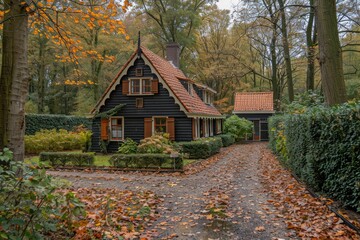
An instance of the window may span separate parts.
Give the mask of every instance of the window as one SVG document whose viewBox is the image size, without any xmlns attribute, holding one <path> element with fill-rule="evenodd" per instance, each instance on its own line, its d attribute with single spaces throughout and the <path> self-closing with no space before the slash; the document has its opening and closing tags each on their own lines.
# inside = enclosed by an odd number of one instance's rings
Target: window
<svg viewBox="0 0 360 240">
<path fill-rule="evenodd" d="M 190 82 L 188 82 L 188 92 L 192 97 L 193 95 L 193 90 L 194 92 L 193 86 L 194 85 Z"/>
<path fill-rule="evenodd" d="M 142 93 L 150 94 L 152 93 L 151 84 L 151 80 L 149 79 L 142 79 Z"/>
<path fill-rule="evenodd" d="M 213 130 L 214 128 L 213 123 L 213 119 L 210 119 L 209 121 L 209 125 L 210 131 L 209 132 L 210 136 L 214 136 L 214 131 Z"/>
<path fill-rule="evenodd" d="M 194 129 L 195 133 L 194 134 L 194 139 L 197 139 L 201 137 L 201 132 L 200 119 L 195 119 L 194 122 L 194 126 L 195 124 Z"/>
<path fill-rule="evenodd" d="M 216 122 L 216 133 L 218 134 L 222 132 L 222 125 L 221 127 L 222 123 L 222 120 L 221 119 L 217 119 Z"/>
<path fill-rule="evenodd" d="M 140 79 L 132 79 L 130 82 L 131 94 L 140 94 Z"/>
<path fill-rule="evenodd" d="M 143 69 L 141 68 L 136 68 L 135 72 L 135 76 L 139 77 L 143 76 Z"/>
<path fill-rule="evenodd" d="M 140 78 L 138 79 L 130 79 L 130 94 L 138 95 L 145 94 L 153 94 L 152 89 L 152 79 L 146 78 Z"/>
<path fill-rule="evenodd" d="M 144 104 L 143 103 L 143 98 L 136 98 L 136 108 L 143 108 Z"/>
<path fill-rule="evenodd" d="M 123 133 L 124 131 L 123 117 L 118 117 L 114 118 L 111 118 L 110 121 L 110 139 L 113 141 L 120 141 L 124 139 Z"/>
<path fill-rule="evenodd" d="M 166 133 L 167 131 L 166 126 L 167 118 L 165 117 L 155 117 L 154 120 L 154 132 L 157 133 Z"/>
</svg>

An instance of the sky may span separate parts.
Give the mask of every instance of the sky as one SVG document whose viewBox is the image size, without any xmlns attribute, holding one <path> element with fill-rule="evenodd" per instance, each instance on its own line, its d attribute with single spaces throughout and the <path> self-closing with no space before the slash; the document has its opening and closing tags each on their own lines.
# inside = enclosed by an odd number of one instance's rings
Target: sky
<svg viewBox="0 0 360 240">
<path fill-rule="evenodd" d="M 217 4 L 220 9 L 226 9 L 233 10 L 232 5 L 234 5 L 240 0 L 219 0 Z"/>
</svg>

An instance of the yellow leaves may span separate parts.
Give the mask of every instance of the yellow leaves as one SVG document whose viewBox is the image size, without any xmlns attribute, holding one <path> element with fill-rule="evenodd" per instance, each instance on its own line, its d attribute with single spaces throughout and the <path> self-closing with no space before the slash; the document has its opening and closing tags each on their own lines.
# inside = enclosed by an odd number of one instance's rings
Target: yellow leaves
<svg viewBox="0 0 360 240">
<path fill-rule="evenodd" d="M 256 231 L 261 232 L 265 231 L 265 227 L 263 226 L 259 226 L 255 228 Z"/>
<path fill-rule="evenodd" d="M 92 85 L 96 84 L 94 82 L 90 80 L 84 81 L 79 81 L 71 80 L 67 79 L 64 83 L 66 85 L 78 86 L 87 85 Z"/>
</svg>

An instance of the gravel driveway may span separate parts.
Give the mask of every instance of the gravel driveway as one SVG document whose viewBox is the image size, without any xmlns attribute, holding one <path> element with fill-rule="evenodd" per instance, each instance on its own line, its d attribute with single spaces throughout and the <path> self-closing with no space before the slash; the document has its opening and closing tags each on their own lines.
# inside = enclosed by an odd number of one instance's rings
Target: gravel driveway
<svg viewBox="0 0 360 240">
<path fill-rule="evenodd" d="M 183 239 L 286 239 L 291 235 L 284 224 L 280 219 L 270 203 L 272 199 L 264 186 L 259 162 L 262 156 L 263 151 L 266 151 L 266 143 L 250 143 L 246 144 L 236 145 L 223 149 L 221 153 L 214 157 L 215 161 L 200 172 L 187 174 L 159 174 L 153 173 L 149 174 L 133 173 L 105 173 L 69 172 L 49 171 L 49 174 L 67 179 L 72 182 L 75 188 L 116 188 L 122 190 L 127 189 L 135 191 L 148 190 L 155 192 L 163 201 L 159 208 L 160 218 L 151 226 L 147 230 L 148 236 L 154 239 L 168 239 L 172 238 Z"/>
</svg>

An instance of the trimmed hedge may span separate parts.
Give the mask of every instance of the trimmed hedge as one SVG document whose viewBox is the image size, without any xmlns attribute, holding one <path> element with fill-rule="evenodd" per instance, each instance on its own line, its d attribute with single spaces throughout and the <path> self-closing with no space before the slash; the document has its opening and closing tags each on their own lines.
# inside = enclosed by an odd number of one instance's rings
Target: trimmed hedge
<svg viewBox="0 0 360 240">
<path fill-rule="evenodd" d="M 63 129 L 58 130 L 52 129 L 54 130 L 42 130 L 38 132 L 34 135 L 25 135 L 24 139 L 25 143 L 25 154 L 37 154 L 41 152 L 50 152 L 72 150 L 80 150 L 87 151 L 90 144 L 91 136 L 91 131 L 69 132 Z"/>
<path fill-rule="evenodd" d="M 221 138 L 223 147 L 226 147 L 231 145 L 235 143 L 235 138 L 230 134 L 223 134 L 216 136 Z"/>
<path fill-rule="evenodd" d="M 48 152 L 41 152 L 40 155 L 40 161 L 48 161 L 51 165 L 52 166 L 63 166 L 67 165 L 76 166 L 93 166 L 94 164 L 94 153 L 68 153 Z"/>
<path fill-rule="evenodd" d="M 221 147 L 222 147 L 222 139 L 219 137 L 214 137 L 212 138 L 207 138 L 189 142 L 183 142 L 179 143 L 182 149 L 182 153 L 187 154 L 188 154 L 190 159 L 204 159 L 209 157 L 219 152 Z"/>
<path fill-rule="evenodd" d="M 280 156 L 283 163 L 290 168 L 293 172 L 310 186 L 316 190 L 321 191 L 333 198 L 342 202 L 347 206 L 354 208 L 360 211 L 360 103 L 352 103 L 333 108 L 315 107 L 307 109 L 303 114 L 284 115 L 283 117 L 272 118 L 269 122 L 272 132 L 270 135 L 270 145 Z M 281 146 L 287 150 L 279 151 Z"/>
<path fill-rule="evenodd" d="M 153 154 L 147 153 L 149 154 L 116 154 L 111 157 L 109 161 L 114 167 L 123 168 L 157 168 L 178 169 L 183 169 L 183 161 L 181 156 L 175 158 L 171 158 L 169 154 Z"/>
<path fill-rule="evenodd" d="M 26 126 L 25 129 L 25 135 L 32 135 L 41 130 L 42 129 L 64 129 L 70 131 L 74 130 L 75 126 L 84 125 L 87 129 L 91 129 L 91 119 L 84 117 L 77 116 L 61 115 L 39 114 L 26 114 L 25 117 Z"/>
</svg>

